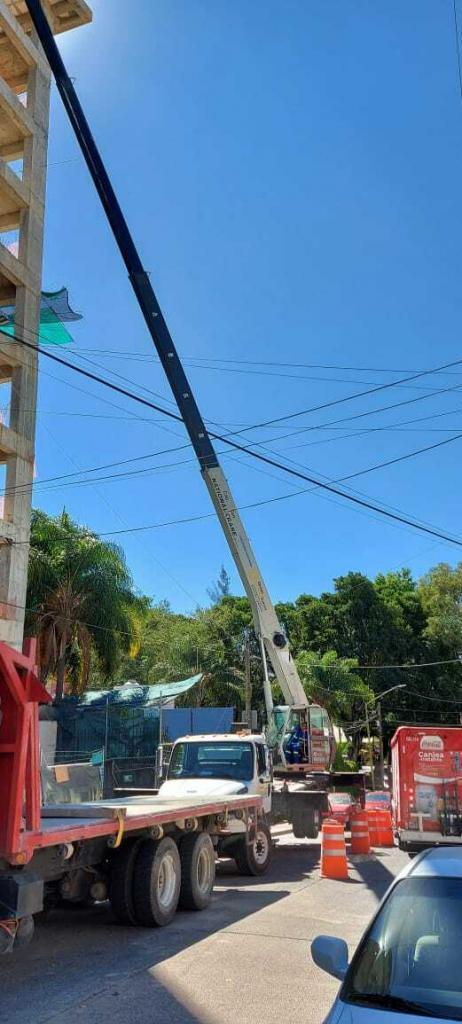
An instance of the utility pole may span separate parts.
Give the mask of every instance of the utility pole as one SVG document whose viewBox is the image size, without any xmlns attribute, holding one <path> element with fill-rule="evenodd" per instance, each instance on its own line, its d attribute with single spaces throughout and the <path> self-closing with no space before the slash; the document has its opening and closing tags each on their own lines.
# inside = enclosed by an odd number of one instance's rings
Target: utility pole
<svg viewBox="0 0 462 1024">
<path fill-rule="evenodd" d="M 380 788 L 383 788 L 384 782 L 384 758 L 383 735 L 383 730 L 381 706 L 381 701 L 383 697 L 399 689 L 406 688 L 406 683 L 393 686 L 377 695 L 370 703 L 375 703 L 377 706 L 376 711 L 379 742 L 379 782 Z M 369 740 L 369 744 L 371 751 L 369 717 L 368 713 L 367 702 L 365 702 L 366 720 L 366 726 Z M 374 773 L 371 759 L 371 768 L 373 780 L 374 780 Z"/>
<path fill-rule="evenodd" d="M 381 702 L 379 698 L 377 701 L 377 721 L 379 741 L 379 777 L 378 784 L 380 789 L 383 789 L 384 783 L 384 755 L 383 732 Z"/>
<path fill-rule="evenodd" d="M 370 725 L 367 702 L 365 702 L 365 714 L 366 726 L 368 741 L 369 760 L 371 772 L 371 776 L 372 786 L 375 790 L 375 773 L 373 759 L 373 752 L 372 747 Z"/>
<path fill-rule="evenodd" d="M 251 728 L 251 713 L 252 693 L 251 674 L 250 651 L 250 640 L 247 632 L 246 637 L 244 651 L 245 679 L 245 709 L 247 724 Z"/>
</svg>

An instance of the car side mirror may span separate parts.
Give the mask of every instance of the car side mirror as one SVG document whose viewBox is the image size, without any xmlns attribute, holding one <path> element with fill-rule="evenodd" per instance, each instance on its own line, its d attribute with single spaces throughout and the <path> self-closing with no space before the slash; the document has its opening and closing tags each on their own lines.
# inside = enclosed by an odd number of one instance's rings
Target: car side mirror
<svg viewBox="0 0 462 1024">
<path fill-rule="evenodd" d="M 346 974 L 348 966 L 348 947 L 346 942 L 342 939 L 331 936 L 322 935 L 315 938 L 311 944 L 311 952 L 312 958 L 316 965 L 326 972 L 339 980 L 343 980 Z"/>
</svg>

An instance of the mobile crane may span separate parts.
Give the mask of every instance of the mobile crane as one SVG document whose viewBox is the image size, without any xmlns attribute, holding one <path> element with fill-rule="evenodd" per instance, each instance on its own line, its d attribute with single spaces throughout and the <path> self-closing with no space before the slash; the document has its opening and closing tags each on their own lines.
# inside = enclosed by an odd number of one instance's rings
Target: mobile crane
<svg viewBox="0 0 462 1024">
<path fill-rule="evenodd" d="M 274 753 L 274 762 L 287 772 L 328 771 L 332 764 L 335 748 L 333 729 L 326 712 L 308 701 L 288 645 L 225 476 L 162 313 L 148 274 L 145 270 L 72 82 L 67 72 L 41 4 L 41 0 L 26 0 L 26 5 L 49 64 L 59 92 L 128 272 L 129 278 L 199 463 L 200 470 L 230 549 L 251 607 L 254 627 L 262 653 L 268 741 Z M 287 704 L 274 707 L 268 669 L 268 659 Z"/>
</svg>

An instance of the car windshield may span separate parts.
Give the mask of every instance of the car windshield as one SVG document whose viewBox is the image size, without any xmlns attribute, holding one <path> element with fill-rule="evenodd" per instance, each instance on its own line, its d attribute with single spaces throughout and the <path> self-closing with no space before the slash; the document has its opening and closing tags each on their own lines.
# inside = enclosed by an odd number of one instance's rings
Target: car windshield
<svg viewBox="0 0 462 1024">
<path fill-rule="evenodd" d="M 174 746 L 168 771 L 168 779 L 189 778 L 209 778 L 230 779 L 242 781 L 250 781 L 253 776 L 253 745 L 247 742 L 204 742 L 191 743 L 185 742 L 179 742 Z"/>
<path fill-rule="evenodd" d="M 356 953 L 342 989 L 341 998 L 350 1003 L 454 1020 L 462 1020 L 462 975 L 461 966 L 462 934 L 462 880 L 457 878 L 411 877 L 399 882 L 384 905 Z"/>
<path fill-rule="evenodd" d="M 366 803 L 378 802 L 382 802 L 389 805 L 390 799 L 389 794 L 385 793 L 375 792 L 371 792 L 373 793 L 366 794 Z"/>
<path fill-rule="evenodd" d="M 351 803 L 351 798 L 349 794 L 337 793 L 331 793 L 328 798 L 330 803 L 335 804 L 341 804 L 343 805 Z"/>
</svg>

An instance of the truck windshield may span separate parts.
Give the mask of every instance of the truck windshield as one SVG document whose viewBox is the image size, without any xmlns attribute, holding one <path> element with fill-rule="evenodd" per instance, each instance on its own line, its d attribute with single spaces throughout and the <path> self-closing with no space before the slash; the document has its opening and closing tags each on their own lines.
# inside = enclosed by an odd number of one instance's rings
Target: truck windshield
<svg viewBox="0 0 462 1024">
<path fill-rule="evenodd" d="M 392 892 L 357 951 L 341 992 L 341 998 L 347 1002 L 369 1007 L 377 1007 L 393 1011 L 462 1021 L 462 973 L 460 967 L 460 958 L 462 946 L 462 879 L 454 878 L 411 877 L 400 882 Z"/>
<path fill-rule="evenodd" d="M 254 772 L 254 754 L 252 744 L 245 742 L 221 742 L 217 743 L 203 742 L 185 743 L 181 742 L 174 746 L 168 771 L 168 778 L 215 778 L 248 781 L 252 779 Z"/>
</svg>

